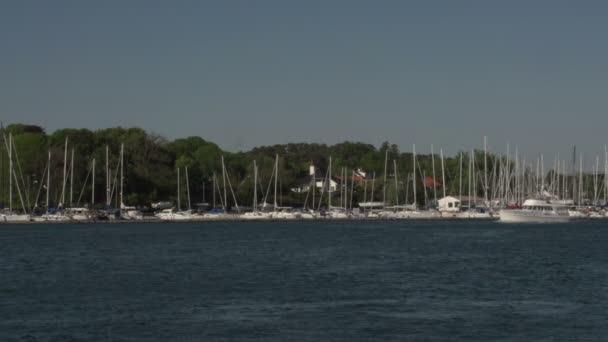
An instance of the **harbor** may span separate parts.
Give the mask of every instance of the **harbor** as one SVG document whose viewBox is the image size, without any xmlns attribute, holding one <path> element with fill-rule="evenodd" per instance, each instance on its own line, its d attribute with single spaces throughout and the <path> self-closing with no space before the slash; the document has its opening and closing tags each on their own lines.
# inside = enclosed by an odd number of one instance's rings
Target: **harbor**
<svg viewBox="0 0 608 342">
<path fill-rule="evenodd" d="M 59 1 L 3 1 L 1 7 L 0 115 L 0 342 L 201 342 L 570 341 L 602 341 L 608 337 L 608 123 L 607 107 L 608 2 L 594 1 L 167 1 Z"/>
<path fill-rule="evenodd" d="M 571 163 L 556 156 L 549 165 L 542 154 L 531 162 L 517 148 L 512 152 L 508 143 L 504 155 L 489 150 L 487 137 L 483 137 L 483 146 L 447 157 L 441 147 L 437 152 L 431 144 L 429 153 L 417 153 L 415 143 L 407 153 L 387 142 L 378 148 L 360 143 L 346 143 L 322 147 L 327 151 L 311 155 L 311 150 L 320 148 L 313 144 L 260 147 L 246 153 L 229 154 L 198 137 L 179 139 L 171 143 L 156 143 L 157 147 L 173 152 L 165 162 L 141 160 L 140 145 L 124 143 L 133 140 L 134 134 L 146 144 L 152 144 L 147 133 L 137 129 L 110 129 L 97 132 L 67 130 L 49 136 L 38 126 L 11 125 L 1 130 L 0 183 L 0 223 L 34 222 L 39 223 L 160 221 L 198 221 L 379 220 L 496 220 L 514 222 L 560 222 L 585 219 L 608 219 L 607 205 L 608 187 L 608 150 L 604 147 L 603 164 L 597 154 L 591 172 L 585 169 L 582 156 L 577 156 L 574 146 Z M 98 139 L 106 144 L 83 144 L 86 136 Z M 110 132 L 118 138 L 106 140 Z M 376 161 L 372 164 L 365 160 L 371 156 Z"/>
</svg>

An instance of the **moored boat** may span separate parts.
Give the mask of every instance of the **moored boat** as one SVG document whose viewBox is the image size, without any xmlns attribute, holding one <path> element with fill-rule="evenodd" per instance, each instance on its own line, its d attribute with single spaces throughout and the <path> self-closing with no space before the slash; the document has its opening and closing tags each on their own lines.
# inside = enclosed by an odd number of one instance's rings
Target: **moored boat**
<svg viewBox="0 0 608 342">
<path fill-rule="evenodd" d="M 502 209 L 499 213 L 500 221 L 507 222 L 537 222 L 541 223 L 560 222 L 569 222 L 572 218 L 568 212 L 568 206 L 562 204 L 552 203 L 550 201 L 533 199 L 529 199 L 523 202 L 522 209 Z"/>
</svg>

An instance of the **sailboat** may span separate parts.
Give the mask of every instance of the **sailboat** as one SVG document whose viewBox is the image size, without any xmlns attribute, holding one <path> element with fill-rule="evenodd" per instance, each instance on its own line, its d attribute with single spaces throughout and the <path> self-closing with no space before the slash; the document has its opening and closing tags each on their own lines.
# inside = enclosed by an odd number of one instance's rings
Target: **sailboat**
<svg viewBox="0 0 608 342">
<path fill-rule="evenodd" d="M 191 218 L 188 211 L 185 212 L 180 210 L 180 188 L 179 184 L 180 176 L 180 170 L 181 169 L 177 168 L 177 177 L 178 181 L 177 186 L 177 191 L 178 195 L 177 200 L 177 207 L 175 208 L 165 209 L 155 215 L 161 220 L 168 221 L 183 221 L 192 219 Z"/>
<path fill-rule="evenodd" d="M 258 170 L 256 160 L 253 161 L 254 178 L 253 180 L 254 190 L 252 206 L 252 211 L 244 213 L 239 216 L 241 219 L 248 220 L 265 220 L 271 218 L 270 214 L 259 210 L 257 200 L 258 200 L 257 191 L 257 186 Z"/>
<path fill-rule="evenodd" d="M 13 142 L 12 133 L 9 133 L 9 141 L 7 146 L 6 141 L 6 137 L 4 134 L 3 136 L 6 148 L 7 148 L 9 160 L 9 208 L 8 212 L 0 213 L 0 221 L 9 222 L 26 222 L 31 221 L 31 215 L 27 214 L 19 186 L 18 182 L 15 183 L 17 190 L 19 196 L 21 201 L 23 213 L 22 214 L 16 213 L 13 210 L 12 204 L 13 200 L 13 176 L 16 182 L 18 179 L 15 172 L 13 165 L 13 153 L 14 147 Z"/>
<path fill-rule="evenodd" d="M 143 220 L 143 216 L 142 212 L 138 210 L 133 206 L 129 206 L 125 205 L 124 200 L 124 143 L 121 143 L 120 160 L 120 188 L 119 192 L 120 202 L 120 217 L 125 220 Z"/>
<path fill-rule="evenodd" d="M 370 194 L 370 199 L 367 198 L 367 180 L 365 180 L 364 185 L 364 201 L 358 203 L 359 208 L 364 211 L 363 212 L 364 217 L 369 218 L 379 218 L 378 211 L 384 207 L 384 202 L 374 201 L 375 179 L 376 179 L 374 171 L 372 175 Z"/>
<path fill-rule="evenodd" d="M 316 201 L 316 169 L 314 165 L 311 160 L 311 164 L 309 168 L 309 173 L 310 179 L 309 188 L 307 192 L 307 195 L 305 200 L 304 205 L 300 213 L 300 219 L 314 219 L 318 217 L 318 213 L 314 210 Z M 308 207 L 308 200 L 312 192 L 312 204 Z"/>
<path fill-rule="evenodd" d="M 187 189 L 188 205 L 188 209 L 184 210 L 181 210 L 181 206 L 180 175 L 180 168 L 177 168 L 177 205 L 176 209 L 166 209 L 160 212 L 157 216 L 162 220 L 186 221 L 189 220 L 198 220 L 203 218 L 203 216 L 199 214 L 192 211 L 191 207 L 189 185 L 188 173 L 188 169 L 189 168 L 185 167 L 186 183 Z"/>
<path fill-rule="evenodd" d="M 276 153 L 275 160 L 274 185 L 274 200 L 273 211 L 269 213 L 269 214 L 272 219 L 285 220 L 289 220 L 296 219 L 300 217 L 299 213 L 295 212 L 292 207 L 282 207 L 278 205 L 278 165 L 279 157 Z"/>
<path fill-rule="evenodd" d="M 73 147 L 71 151 L 70 168 L 70 179 L 69 202 L 69 206 L 65 210 L 65 215 L 75 221 L 86 221 L 91 220 L 92 216 L 88 208 L 82 207 L 73 207 L 73 197 L 74 175 L 74 165 L 75 151 Z M 66 143 L 65 158 L 67 158 L 67 136 L 66 139 Z M 67 159 L 64 159 L 64 165 L 67 166 Z M 65 188 L 66 181 L 64 181 L 64 190 Z M 64 175 L 66 174 L 64 167 Z"/>
<path fill-rule="evenodd" d="M 70 221 L 71 218 L 60 211 L 51 212 L 50 205 L 50 192 L 51 176 L 50 172 L 51 164 L 51 152 L 49 148 L 48 155 L 47 167 L 46 198 L 46 213 L 38 217 L 34 217 L 34 221 L 39 221 L 46 222 L 48 221 L 53 222 L 57 222 Z"/>
<path fill-rule="evenodd" d="M 331 187 L 328 187 L 328 209 L 326 213 L 325 212 L 325 217 L 331 219 L 344 219 L 349 218 L 345 211 L 345 209 L 342 205 L 344 204 L 342 202 L 339 207 L 332 207 L 332 194 Z M 328 185 L 331 181 L 332 177 L 331 178 L 332 170 L 332 158 L 330 155 L 329 159 L 328 180 Z M 343 179 L 340 183 L 341 195 L 341 201 L 342 199 Z"/>
<path fill-rule="evenodd" d="M 416 179 L 417 168 L 416 149 L 414 144 L 413 146 L 412 153 L 413 171 L 412 176 L 413 198 L 413 203 L 409 205 L 405 206 L 405 210 L 399 212 L 396 218 L 403 219 L 424 219 L 435 218 L 439 217 L 438 211 L 432 210 L 421 210 L 418 208 L 417 197 L 416 184 L 417 186 Z"/>
</svg>

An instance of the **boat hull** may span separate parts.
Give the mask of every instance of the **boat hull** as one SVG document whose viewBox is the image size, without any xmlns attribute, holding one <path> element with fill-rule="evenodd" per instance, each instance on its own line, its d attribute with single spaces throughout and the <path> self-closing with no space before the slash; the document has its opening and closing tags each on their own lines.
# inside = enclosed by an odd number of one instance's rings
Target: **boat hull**
<svg viewBox="0 0 608 342">
<path fill-rule="evenodd" d="M 2 215 L 0 218 L 1 221 L 8 222 L 26 222 L 31 221 L 31 216 L 27 214 L 8 214 L 6 215 Z"/>
<path fill-rule="evenodd" d="M 249 213 L 245 213 L 239 216 L 239 218 L 246 220 L 266 220 L 270 219 L 270 216 L 264 213 L 256 212 L 247 212 Z"/>
<path fill-rule="evenodd" d="M 521 210 L 516 209 L 514 210 L 501 210 L 499 215 L 500 221 L 504 222 L 525 223 L 551 223 L 568 222 L 572 220 L 572 217 L 565 215 L 559 215 L 549 212 L 548 213 L 531 211 Z"/>
</svg>

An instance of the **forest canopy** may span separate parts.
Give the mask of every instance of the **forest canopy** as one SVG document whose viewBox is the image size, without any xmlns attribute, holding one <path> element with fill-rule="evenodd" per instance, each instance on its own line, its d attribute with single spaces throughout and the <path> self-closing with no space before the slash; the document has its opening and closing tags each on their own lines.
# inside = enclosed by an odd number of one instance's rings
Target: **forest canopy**
<svg viewBox="0 0 608 342">
<path fill-rule="evenodd" d="M 223 185 L 222 156 L 225 162 L 226 177 L 233 188 L 237 201 L 244 206 L 251 205 L 253 193 L 253 161 L 258 165 L 258 192 L 261 199 L 265 197 L 275 164 L 274 157 L 278 155 L 279 190 L 281 203 L 286 205 L 301 206 L 307 194 L 291 190 L 309 177 L 310 166 L 314 164 L 318 179 L 327 176 L 330 156 L 332 160 L 332 179 L 337 179 L 344 174 L 352 180 L 352 171 L 361 171 L 368 181 L 351 182 L 353 201 L 362 201 L 365 194 L 367 200 L 371 199 L 371 180 L 374 180 L 374 200 L 411 203 L 414 199 L 412 183 L 413 161 L 412 152 L 401 152 L 398 145 L 385 142 L 378 147 L 364 143 L 347 141 L 333 145 L 310 143 L 293 143 L 258 147 L 242 152 L 223 151 L 217 144 L 197 136 L 181 138 L 171 141 L 159 135 L 135 127 L 127 128 L 120 127 L 94 130 L 65 128 L 48 134 L 43 127 L 23 124 L 13 124 L 3 128 L 3 147 L 0 155 L 0 205 L 6 206 L 8 201 L 8 158 L 9 134 L 13 136 L 14 186 L 19 186 L 26 208 L 45 207 L 47 182 L 49 186 L 50 207 L 58 205 L 63 192 L 65 202 L 74 206 L 90 205 L 93 195 L 96 206 L 106 205 L 108 182 L 110 188 L 112 205 L 116 204 L 121 144 L 124 144 L 124 201 L 126 205 L 148 206 L 155 201 L 177 201 L 177 169 L 181 171 L 179 198 L 185 203 L 188 192 L 192 203 L 209 202 Z M 435 175 L 436 184 L 445 183 L 447 194 L 456 194 L 468 190 L 469 153 L 460 153 L 444 160 L 443 176 L 440 155 L 417 155 L 416 162 L 417 201 L 423 205 L 429 198 L 443 195 L 441 187 L 424 187 L 423 179 Z M 483 193 L 481 174 L 484 166 L 482 151 L 476 151 L 474 161 L 474 190 L 478 195 Z M 489 155 L 488 171 L 490 175 L 496 166 L 494 157 Z M 188 189 L 184 175 L 186 168 L 188 173 Z M 14 191 L 13 204 L 20 200 Z M 95 167 L 93 184 L 93 159 Z"/>
</svg>

